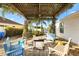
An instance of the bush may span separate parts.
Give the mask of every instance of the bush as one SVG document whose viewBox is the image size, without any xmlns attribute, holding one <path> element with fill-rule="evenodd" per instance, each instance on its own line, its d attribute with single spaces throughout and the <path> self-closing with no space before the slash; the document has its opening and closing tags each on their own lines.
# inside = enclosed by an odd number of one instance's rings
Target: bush
<svg viewBox="0 0 79 59">
<path fill-rule="evenodd" d="M 7 27 L 5 28 L 6 32 L 6 37 L 9 36 L 9 37 L 18 35 L 22 35 L 23 31 L 23 29 L 20 29 L 11 27 Z"/>
</svg>

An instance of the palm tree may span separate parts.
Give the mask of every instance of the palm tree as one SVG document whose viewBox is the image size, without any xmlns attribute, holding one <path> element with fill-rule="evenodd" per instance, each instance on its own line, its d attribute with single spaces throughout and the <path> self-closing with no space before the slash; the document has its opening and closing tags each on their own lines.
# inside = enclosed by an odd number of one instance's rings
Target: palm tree
<svg viewBox="0 0 79 59">
<path fill-rule="evenodd" d="M 41 31 L 45 30 L 44 29 L 44 24 L 46 26 L 47 25 L 45 21 L 47 20 L 38 20 L 36 23 L 37 27 L 38 25 L 42 25 L 39 27 L 41 27 Z"/>
<path fill-rule="evenodd" d="M 31 27 L 33 23 L 37 25 L 34 27 L 38 27 L 36 28 L 40 27 L 42 33 L 44 33 L 44 24 L 46 26 L 47 25 L 45 21 L 47 20 L 43 20 L 35 19 L 33 20 L 31 20 L 31 25 L 30 25 Z"/>
</svg>

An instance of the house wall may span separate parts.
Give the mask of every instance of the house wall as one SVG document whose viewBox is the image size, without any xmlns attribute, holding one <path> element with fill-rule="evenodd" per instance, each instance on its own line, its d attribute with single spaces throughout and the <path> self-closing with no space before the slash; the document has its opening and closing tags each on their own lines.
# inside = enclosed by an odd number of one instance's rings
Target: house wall
<svg viewBox="0 0 79 59">
<path fill-rule="evenodd" d="M 23 25 L 11 24 L 4 23 L 0 23 L 0 25 L 2 25 L 12 27 L 14 26 L 14 28 L 21 28 L 19 29 L 23 28 Z"/>
<path fill-rule="evenodd" d="M 68 39 L 68 38 L 72 38 L 72 42 L 79 44 L 79 12 L 75 12 L 77 13 L 74 13 L 62 19 L 61 21 L 56 23 L 56 35 L 63 38 Z M 59 25 L 62 21 L 64 24 L 64 33 L 60 33 L 60 26 Z"/>
</svg>

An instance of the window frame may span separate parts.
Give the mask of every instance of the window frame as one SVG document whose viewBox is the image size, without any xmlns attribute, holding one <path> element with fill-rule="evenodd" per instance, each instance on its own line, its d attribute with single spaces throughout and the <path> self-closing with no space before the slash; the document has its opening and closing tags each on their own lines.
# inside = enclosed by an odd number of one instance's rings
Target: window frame
<svg viewBox="0 0 79 59">
<path fill-rule="evenodd" d="M 64 33 L 64 23 L 62 21 L 60 24 L 60 33 Z"/>
</svg>

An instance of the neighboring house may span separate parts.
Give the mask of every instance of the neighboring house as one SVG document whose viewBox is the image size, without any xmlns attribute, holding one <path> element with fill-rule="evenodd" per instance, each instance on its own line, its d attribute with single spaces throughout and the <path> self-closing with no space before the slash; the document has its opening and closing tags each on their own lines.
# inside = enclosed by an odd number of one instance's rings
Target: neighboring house
<svg viewBox="0 0 79 59">
<path fill-rule="evenodd" d="M 56 23 L 56 35 L 59 37 L 66 38 L 64 39 L 72 38 L 72 42 L 77 43 L 75 44 L 79 44 L 79 12 L 75 12 L 77 13 L 74 13 L 62 19 L 61 21 Z"/>
<path fill-rule="evenodd" d="M 4 18 L 0 17 L 0 27 L 6 27 L 6 26 L 10 27 L 19 28 L 19 29 L 23 28 L 23 25 L 15 22 L 11 20 Z"/>
</svg>

